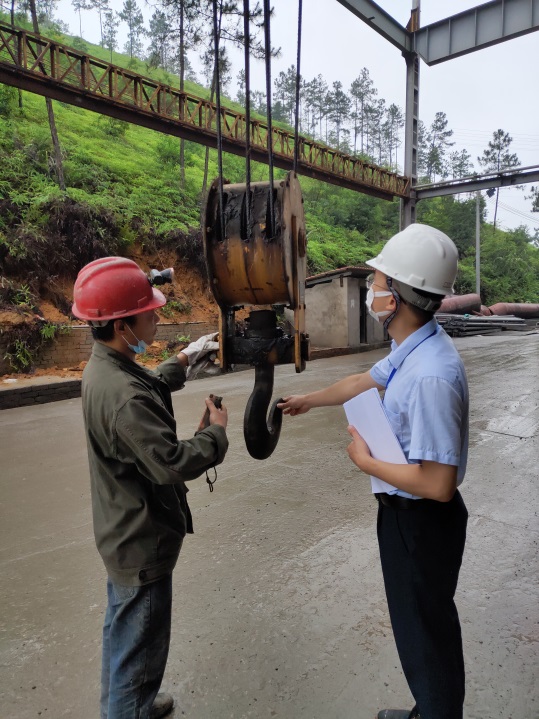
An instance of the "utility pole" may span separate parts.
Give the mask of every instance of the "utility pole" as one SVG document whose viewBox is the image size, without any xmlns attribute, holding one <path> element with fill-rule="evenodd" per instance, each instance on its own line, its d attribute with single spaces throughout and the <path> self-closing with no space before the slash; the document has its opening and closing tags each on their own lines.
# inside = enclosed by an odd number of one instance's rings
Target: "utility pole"
<svg viewBox="0 0 539 719">
<path fill-rule="evenodd" d="M 475 263 L 476 273 L 476 294 L 480 295 L 480 203 L 481 193 L 479 190 L 476 194 L 476 249 Z"/>
<path fill-rule="evenodd" d="M 416 200 L 414 187 L 417 182 L 417 157 L 420 67 L 419 55 L 413 51 L 404 55 L 406 63 L 406 95 L 405 118 L 404 174 L 411 179 L 410 197 L 401 200 L 400 230 L 416 221 Z M 411 32 L 417 31 L 420 26 L 420 0 L 412 0 L 412 10 L 410 20 L 406 29 Z"/>
</svg>

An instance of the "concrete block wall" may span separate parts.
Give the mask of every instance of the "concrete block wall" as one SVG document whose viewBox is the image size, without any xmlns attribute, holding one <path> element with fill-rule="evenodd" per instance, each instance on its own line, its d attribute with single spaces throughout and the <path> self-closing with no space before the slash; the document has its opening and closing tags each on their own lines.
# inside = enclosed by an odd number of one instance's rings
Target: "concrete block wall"
<svg viewBox="0 0 539 719">
<path fill-rule="evenodd" d="M 74 326 L 65 334 L 58 334 L 54 339 L 43 346 L 35 359 L 34 367 L 41 368 L 57 367 L 61 369 L 76 367 L 83 361 L 87 360 L 91 353 L 93 342 L 90 329 L 86 326 Z M 156 340 L 171 342 L 176 340 L 180 336 L 189 337 L 193 341 L 206 334 L 217 331 L 217 323 L 195 322 L 188 322 L 184 323 L 167 323 L 159 324 L 157 328 Z M 0 374 L 9 374 L 13 372 L 8 361 L 4 359 L 7 349 L 6 343 L 2 341 L 2 337 L 0 334 Z"/>
<path fill-rule="evenodd" d="M 14 408 L 63 400 L 80 397 L 81 393 L 81 379 L 74 379 L 46 384 L 37 383 L 26 387 L 4 388 L 0 386 L 0 410 L 10 409 Z"/>
<path fill-rule="evenodd" d="M 72 328 L 64 334 L 57 334 L 53 340 L 43 345 L 36 359 L 35 367 L 40 368 L 54 367 L 63 368 L 74 367 L 84 360 L 87 360 L 90 355 L 93 343 L 90 329 L 86 326 L 82 327 L 77 326 Z"/>
<path fill-rule="evenodd" d="M 56 378 L 33 378 L 25 381 L 32 383 L 28 386 L 16 387 L 0 384 L 0 410 L 79 397 L 81 392 L 81 379 L 60 380 Z M 75 367 L 89 358 L 93 344 L 91 333 L 89 327 L 73 327 L 69 333 L 57 336 L 54 340 L 43 347 L 33 367 L 41 368 L 56 367 L 61 369 Z M 157 325 L 156 341 L 176 342 L 179 336 L 188 337 L 192 342 L 203 335 L 217 331 L 216 323 L 190 322 L 174 324 L 170 323 Z M 0 374 L 11 374 L 12 370 L 8 362 L 3 359 L 7 348 L 0 334 Z"/>
</svg>

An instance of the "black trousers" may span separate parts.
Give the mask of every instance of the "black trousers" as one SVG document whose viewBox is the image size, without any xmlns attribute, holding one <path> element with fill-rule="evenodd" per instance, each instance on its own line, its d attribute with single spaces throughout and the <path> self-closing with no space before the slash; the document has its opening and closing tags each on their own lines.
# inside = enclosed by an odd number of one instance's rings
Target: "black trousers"
<svg viewBox="0 0 539 719">
<path fill-rule="evenodd" d="M 462 719 L 465 688 L 464 665 L 460 624 L 454 598 L 465 542 L 468 513 L 459 491 L 448 504 L 425 499 L 417 501 L 412 509 L 397 509 L 379 504 L 377 529 L 381 560 L 387 599 L 395 639 L 403 670 L 422 719 Z"/>
</svg>

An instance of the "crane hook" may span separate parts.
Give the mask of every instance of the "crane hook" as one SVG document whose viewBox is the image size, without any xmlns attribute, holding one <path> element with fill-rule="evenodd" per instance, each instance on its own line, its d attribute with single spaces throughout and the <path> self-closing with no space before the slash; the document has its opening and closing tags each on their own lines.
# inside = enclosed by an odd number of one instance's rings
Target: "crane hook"
<svg viewBox="0 0 539 719">
<path fill-rule="evenodd" d="M 244 436 L 248 452 L 253 458 L 261 460 L 267 459 L 273 452 L 279 440 L 282 423 L 282 411 L 276 405 L 284 401 L 280 398 L 274 401 L 267 416 L 267 411 L 271 401 L 274 381 L 274 365 L 265 363 L 255 367 L 255 385 L 247 404 L 244 416 Z"/>
</svg>

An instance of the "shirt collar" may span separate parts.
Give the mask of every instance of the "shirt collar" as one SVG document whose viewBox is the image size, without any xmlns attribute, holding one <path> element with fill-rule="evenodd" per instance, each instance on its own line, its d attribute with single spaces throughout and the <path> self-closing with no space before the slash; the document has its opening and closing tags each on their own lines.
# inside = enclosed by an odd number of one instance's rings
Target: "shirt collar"
<svg viewBox="0 0 539 719">
<path fill-rule="evenodd" d="M 406 358 L 418 345 L 432 334 L 440 331 L 441 327 L 438 325 L 437 320 L 434 318 L 428 322 L 409 336 L 398 346 L 393 339 L 391 347 L 392 350 L 388 358 L 389 362 L 395 369 L 399 368 Z"/>
</svg>

